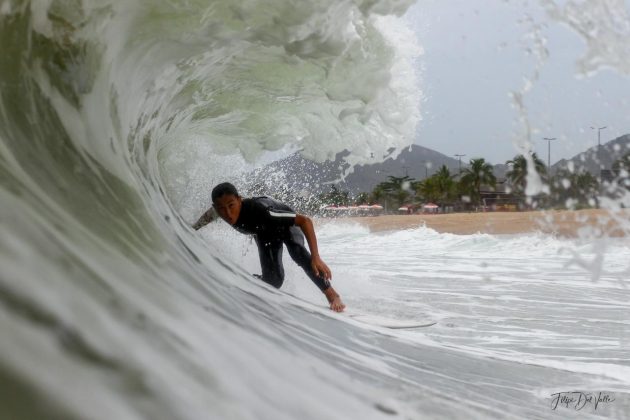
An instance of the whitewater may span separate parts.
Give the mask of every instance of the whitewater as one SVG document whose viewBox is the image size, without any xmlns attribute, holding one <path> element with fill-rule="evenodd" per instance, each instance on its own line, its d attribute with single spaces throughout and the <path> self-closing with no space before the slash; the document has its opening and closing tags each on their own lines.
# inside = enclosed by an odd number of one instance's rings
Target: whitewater
<svg viewBox="0 0 630 420">
<path fill-rule="evenodd" d="M 235 180 L 247 193 L 250 168 L 297 149 L 307 158 L 323 161 L 347 148 L 350 165 L 410 144 L 420 117 L 418 79 L 412 67 L 421 50 L 400 19 L 412 2 L 401 0 L 363 1 L 246 1 L 0 0 L 0 419 L 331 419 L 627 418 L 630 411 L 630 300 L 628 294 L 630 243 L 627 238 L 598 237 L 586 231 L 573 240 L 535 233 L 524 235 L 455 235 L 438 233 L 423 226 L 404 231 L 371 233 L 364 227 L 340 221 L 316 221 L 321 254 L 333 271 L 333 283 L 350 308 L 403 320 L 434 318 L 436 326 L 415 330 L 393 330 L 367 325 L 327 310 L 320 293 L 290 260 L 285 261 L 287 280 L 278 291 L 251 278 L 259 269 L 254 243 L 219 221 L 195 233 L 189 226 L 209 204 L 209 190 L 218 180 Z M 585 403 L 581 409 L 555 399 L 576 392 L 611 400 Z M 579 26 L 582 16 L 578 1 L 562 17 Z M 613 13 L 622 2 L 607 1 L 609 7 L 584 13 Z M 593 45 L 593 53 L 616 48 Z"/>
</svg>

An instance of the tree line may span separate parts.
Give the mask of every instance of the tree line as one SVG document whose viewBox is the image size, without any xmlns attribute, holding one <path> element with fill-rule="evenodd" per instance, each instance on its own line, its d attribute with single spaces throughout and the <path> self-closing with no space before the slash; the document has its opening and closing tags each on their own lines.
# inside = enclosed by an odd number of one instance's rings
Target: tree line
<svg viewBox="0 0 630 420">
<path fill-rule="evenodd" d="M 574 209 L 598 207 L 602 198 L 618 199 L 625 195 L 630 188 L 630 153 L 615 161 L 611 168 L 612 178 L 603 181 L 584 169 L 560 169 L 552 175 L 545 164 L 535 153 L 526 155 L 518 155 L 506 162 L 509 169 L 506 175 L 504 193 L 497 200 L 511 203 L 520 209 L 530 208 L 565 208 Z M 434 203 L 443 208 L 451 208 L 456 211 L 476 210 L 487 205 L 488 199 L 497 188 L 498 181 L 491 165 L 482 158 L 470 159 L 468 166 L 454 174 L 444 164 L 431 176 L 423 180 L 416 180 L 408 176 L 388 176 L 387 180 L 378 184 L 371 192 L 364 192 L 352 197 L 348 191 L 343 191 L 332 185 L 330 192 L 318 195 L 316 202 L 337 205 L 356 205 L 378 203 L 384 205 L 386 210 L 393 211 L 406 204 Z"/>
</svg>

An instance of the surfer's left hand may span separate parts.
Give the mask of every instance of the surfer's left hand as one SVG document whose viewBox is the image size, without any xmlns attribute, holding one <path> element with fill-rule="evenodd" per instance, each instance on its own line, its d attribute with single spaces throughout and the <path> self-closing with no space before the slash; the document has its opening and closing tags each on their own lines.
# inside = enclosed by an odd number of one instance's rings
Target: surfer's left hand
<svg viewBox="0 0 630 420">
<path fill-rule="evenodd" d="M 311 260 L 311 265 L 313 270 L 317 276 L 322 277 L 327 280 L 332 280 L 332 275 L 331 271 L 327 265 L 323 261 L 319 256 L 313 256 Z"/>
</svg>

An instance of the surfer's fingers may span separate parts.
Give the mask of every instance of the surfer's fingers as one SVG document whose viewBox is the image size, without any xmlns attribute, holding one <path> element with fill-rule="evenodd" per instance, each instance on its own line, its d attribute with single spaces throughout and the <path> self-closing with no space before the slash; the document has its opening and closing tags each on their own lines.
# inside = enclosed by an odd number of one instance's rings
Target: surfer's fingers
<svg viewBox="0 0 630 420">
<path fill-rule="evenodd" d="M 329 277 L 329 273 L 327 268 L 324 263 L 323 265 L 319 267 L 320 269 L 320 276 L 324 278 L 324 279 L 328 279 Z"/>
<path fill-rule="evenodd" d="M 315 273 L 318 277 L 322 277 L 328 281 L 331 277 L 330 269 L 325 265 L 327 264 L 322 263 L 321 265 L 317 264 L 313 264 L 313 268 Z"/>
<path fill-rule="evenodd" d="M 314 270 L 315 275 L 319 277 L 320 275 L 320 271 L 317 265 L 318 264 L 312 264 L 313 272 Z"/>
</svg>

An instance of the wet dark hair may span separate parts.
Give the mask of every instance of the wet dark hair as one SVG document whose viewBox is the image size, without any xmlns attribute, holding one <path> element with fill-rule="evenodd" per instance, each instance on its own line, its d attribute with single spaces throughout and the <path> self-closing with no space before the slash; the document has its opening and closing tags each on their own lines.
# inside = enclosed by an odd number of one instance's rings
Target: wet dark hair
<svg viewBox="0 0 630 420">
<path fill-rule="evenodd" d="M 216 185 L 213 189 L 211 195 L 213 203 L 214 202 L 225 195 L 231 194 L 237 197 L 239 197 L 238 191 L 234 185 L 230 183 L 227 182 Z"/>
</svg>

